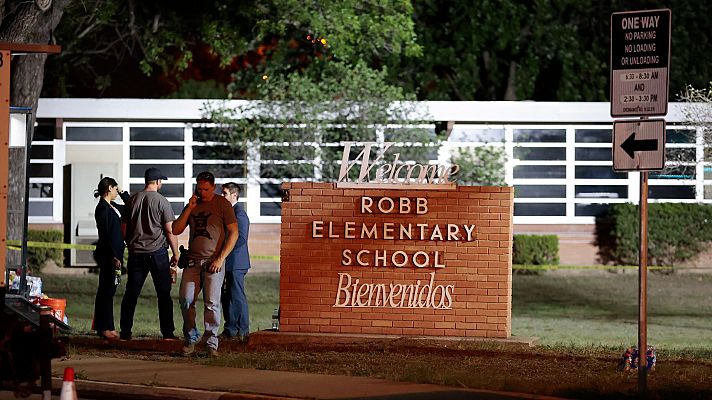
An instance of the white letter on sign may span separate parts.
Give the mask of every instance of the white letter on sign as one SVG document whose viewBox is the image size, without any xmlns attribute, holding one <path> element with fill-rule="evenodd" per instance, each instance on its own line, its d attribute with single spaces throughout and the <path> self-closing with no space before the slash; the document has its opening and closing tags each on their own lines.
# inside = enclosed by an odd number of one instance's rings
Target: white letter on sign
<svg viewBox="0 0 712 400">
<path fill-rule="evenodd" d="M 351 285 L 351 276 L 347 273 L 339 273 L 339 286 L 338 288 L 335 302 L 334 307 L 347 307 L 350 299 L 350 293 L 348 289 Z M 343 303 L 339 303 L 342 291 L 344 294 L 344 299 Z M 343 281 L 346 276 L 347 282 L 344 286 Z"/>
</svg>

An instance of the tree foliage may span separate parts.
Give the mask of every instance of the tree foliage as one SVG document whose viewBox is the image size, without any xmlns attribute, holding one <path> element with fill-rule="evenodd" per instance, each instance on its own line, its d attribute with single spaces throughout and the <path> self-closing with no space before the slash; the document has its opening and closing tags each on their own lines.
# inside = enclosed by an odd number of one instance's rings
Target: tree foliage
<svg viewBox="0 0 712 400">
<path fill-rule="evenodd" d="M 702 88 L 712 76 L 712 54 L 708 50 L 711 32 L 706 26 L 712 3 L 627 0 L 537 0 L 533 1 L 457 0 L 317 1 L 271 0 L 260 2 L 229 0 L 214 2 L 111 0 L 85 0 L 72 3 L 55 35 L 66 51 L 51 64 L 52 84 L 45 93 L 55 96 L 86 96 L 163 97 L 179 88 L 183 80 L 215 80 L 227 86 L 231 81 L 241 89 L 233 93 L 248 98 L 256 96 L 252 86 L 230 76 L 233 72 L 268 68 L 292 72 L 302 70 L 315 53 L 351 63 L 358 59 L 377 71 L 387 66 L 388 82 L 423 100 L 489 100 L 606 101 L 608 95 L 611 12 L 671 7 L 672 11 L 672 54 L 670 74 L 671 92 L 680 93 L 687 84 Z"/>
<path fill-rule="evenodd" d="M 193 77 L 182 74 L 197 59 L 211 61 L 211 70 L 204 72 L 219 76 L 219 67 L 229 64 L 236 55 L 243 54 L 248 50 L 250 34 L 253 27 L 255 5 L 250 2 L 231 0 L 212 2 L 157 0 L 148 1 L 130 0 L 83 0 L 73 2 L 67 9 L 65 19 L 55 33 L 58 41 L 64 45 L 64 52 L 50 63 L 55 84 L 45 92 L 57 96 L 114 93 L 135 93 L 141 96 L 156 97 L 179 88 L 178 80 Z M 143 92 L 145 87 L 160 91 L 159 95 Z M 201 76 L 197 78 L 210 79 L 216 76 Z"/>
<path fill-rule="evenodd" d="M 259 144 L 263 177 L 304 177 L 318 179 L 336 179 L 344 141 L 405 141 L 418 143 L 401 149 L 403 156 L 419 156 L 434 152 L 433 147 L 427 146 L 436 136 L 426 129 L 413 127 L 413 104 L 402 101 L 415 99 L 388 81 L 387 69 L 373 66 L 380 53 L 395 53 L 406 57 L 419 55 L 420 49 L 415 40 L 410 2 L 400 0 L 378 1 L 346 1 L 298 2 L 290 0 L 273 0 L 269 5 L 269 18 L 258 19 L 255 41 L 264 56 L 236 72 L 229 90 L 233 97 L 259 100 L 238 109 L 218 108 L 211 110 L 210 118 L 217 122 L 221 141 L 242 147 L 248 142 Z"/>
<path fill-rule="evenodd" d="M 416 62 L 395 60 L 404 67 L 396 78 L 402 80 L 404 85 L 419 91 L 419 98 L 437 100 L 602 100 L 606 98 L 607 86 L 607 42 L 591 42 L 592 34 L 596 35 L 597 24 L 608 26 L 596 13 L 602 8 L 591 1 L 540 0 L 531 2 L 486 0 L 474 1 L 453 1 L 422 0 L 415 2 L 417 34 L 424 48 L 425 58 Z"/>
<path fill-rule="evenodd" d="M 210 119 L 217 122 L 217 141 L 228 143 L 232 148 L 245 147 L 248 142 L 261 145 L 262 177 L 300 177 L 334 180 L 339 173 L 337 161 L 341 158 L 344 141 L 364 142 L 389 141 L 406 142 L 400 150 L 401 156 L 419 158 L 436 153 L 431 144 L 437 139 L 432 131 L 417 127 L 419 117 L 426 120 L 426 115 L 418 110 L 415 102 L 398 102 L 407 98 L 402 89 L 386 84 L 386 71 L 370 69 L 362 61 L 352 65 L 341 61 L 323 59 L 313 61 L 308 68 L 296 73 L 276 73 L 256 82 L 254 96 L 261 101 L 236 108 L 221 106 L 210 109 Z M 264 160 L 292 162 L 286 164 L 270 164 Z"/>
<path fill-rule="evenodd" d="M 417 60 L 390 59 L 389 63 L 393 79 L 410 91 L 417 91 L 419 99 L 436 100 L 526 100 L 549 101 L 607 101 L 609 93 L 610 14 L 614 12 L 662 8 L 672 8 L 672 56 L 670 73 L 671 91 L 678 94 L 689 82 L 698 87 L 706 84 L 712 74 L 712 55 L 706 46 L 712 38 L 707 20 L 712 10 L 712 3 L 615 0 L 606 2 L 591 0 L 538 0 L 534 1 L 456 0 L 451 1 L 415 0 L 416 35 L 423 48 L 424 58 Z"/>
<path fill-rule="evenodd" d="M 705 145 L 709 147 L 712 143 L 712 81 L 710 81 L 707 88 L 696 88 L 689 84 L 679 96 L 679 100 L 686 103 L 684 110 L 685 116 L 687 121 L 691 126 L 700 128 L 703 132 L 704 140 Z"/>
<path fill-rule="evenodd" d="M 460 166 L 457 179 L 459 184 L 472 185 L 495 186 L 500 186 L 505 185 L 505 171 L 506 153 L 503 147 L 483 146 L 482 147 L 462 148 L 455 151 L 452 157 L 452 163 Z"/>
</svg>

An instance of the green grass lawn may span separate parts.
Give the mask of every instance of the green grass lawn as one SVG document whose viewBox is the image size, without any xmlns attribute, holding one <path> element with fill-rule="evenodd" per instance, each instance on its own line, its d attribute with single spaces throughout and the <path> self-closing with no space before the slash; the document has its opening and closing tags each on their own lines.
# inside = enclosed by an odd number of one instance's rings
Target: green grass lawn
<svg viewBox="0 0 712 400">
<path fill-rule="evenodd" d="M 51 275 L 43 276 L 43 292 L 51 297 L 67 298 L 66 316 L 75 333 L 80 334 L 90 333 L 91 329 L 94 303 L 99 276 L 90 274 L 77 276 Z M 271 317 L 274 309 L 278 307 L 279 299 L 279 274 L 253 274 L 247 273 L 245 285 L 248 297 L 251 330 L 263 330 L 271 327 L 272 322 Z M 145 283 L 137 305 L 134 318 L 133 337 L 147 336 L 160 337 L 157 301 L 150 274 Z M 178 294 L 179 284 L 174 284 L 171 291 L 173 299 L 174 318 L 177 336 L 182 336 L 182 318 L 178 303 Z M 117 331 L 119 330 L 120 306 L 125 287 L 125 275 L 123 280 L 114 298 L 114 318 Z M 202 330 L 203 306 L 202 295 L 196 306 L 198 326 Z"/>
<path fill-rule="evenodd" d="M 554 272 L 540 275 L 514 275 L 513 283 L 512 335 L 539 338 L 539 343 L 544 346 L 581 348 L 599 346 L 620 349 L 637 343 L 637 273 L 565 276 Z M 672 350 L 693 349 L 700 354 L 712 354 L 712 275 L 675 274 L 671 275 L 650 274 L 648 296 L 648 342 L 659 349 Z M 97 277 L 92 275 L 72 277 L 50 275 L 43 278 L 44 290 L 49 296 L 68 298 L 67 314 L 70 324 L 76 333 L 85 333 L 90 331 Z M 277 273 L 265 274 L 247 274 L 245 286 L 249 297 L 251 327 L 253 331 L 271 327 L 271 316 L 279 301 L 279 277 Z M 160 336 L 155 295 L 150 277 L 144 286 L 135 317 L 134 336 Z M 176 334 L 180 334 L 182 323 L 177 300 L 178 285 L 174 285 L 174 318 L 176 322 Z M 123 282 L 115 298 L 115 320 L 118 328 L 120 302 L 124 287 Z M 198 305 L 198 321 L 202 321 L 202 301 Z"/>
<path fill-rule="evenodd" d="M 518 336 L 537 336 L 543 345 L 556 345 L 580 347 L 592 345 L 618 347 L 637 344 L 638 310 L 638 277 L 636 273 L 568 276 L 553 274 L 534 276 L 514 275 L 513 280 L 513 303 L 512 334 Z M 688 348 L 706 351 L 712 348 L 712 275 L 684 274 L 663 275 L 659 274 L 649 274 L 648 285 L 648 343 L 669 350 Z"/>
</svg>

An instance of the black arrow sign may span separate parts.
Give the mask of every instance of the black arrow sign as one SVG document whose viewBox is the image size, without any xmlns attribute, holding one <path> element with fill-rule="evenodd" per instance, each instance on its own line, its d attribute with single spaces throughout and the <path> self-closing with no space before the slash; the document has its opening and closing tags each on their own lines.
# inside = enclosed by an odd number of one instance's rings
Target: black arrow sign
<svg viewBox="0 0 712 400">
<path fill-rule="evenodd" d="M 650 139 L 636 140 L 635 138 L 636 132 L 632 132 L 630 136 L 622 143 L 621 147 L 629 156 L 632 160 L 634 157 L 634 153 L 637 151 L 658 151 L 658 139 Z"/>
</svg>

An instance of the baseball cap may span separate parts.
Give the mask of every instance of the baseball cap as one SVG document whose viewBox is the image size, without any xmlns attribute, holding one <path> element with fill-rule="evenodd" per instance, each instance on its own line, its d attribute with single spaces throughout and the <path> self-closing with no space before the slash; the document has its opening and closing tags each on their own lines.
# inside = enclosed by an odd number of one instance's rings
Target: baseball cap
<svg viewBox="0 0 712 400">
<path fill-rule="evenodd" d="M 166 180 L 168 178 L 157 168 L 152 167 L 145 170 L 145 180 L 148 181 L 162 180 Z"/>
</svg>

